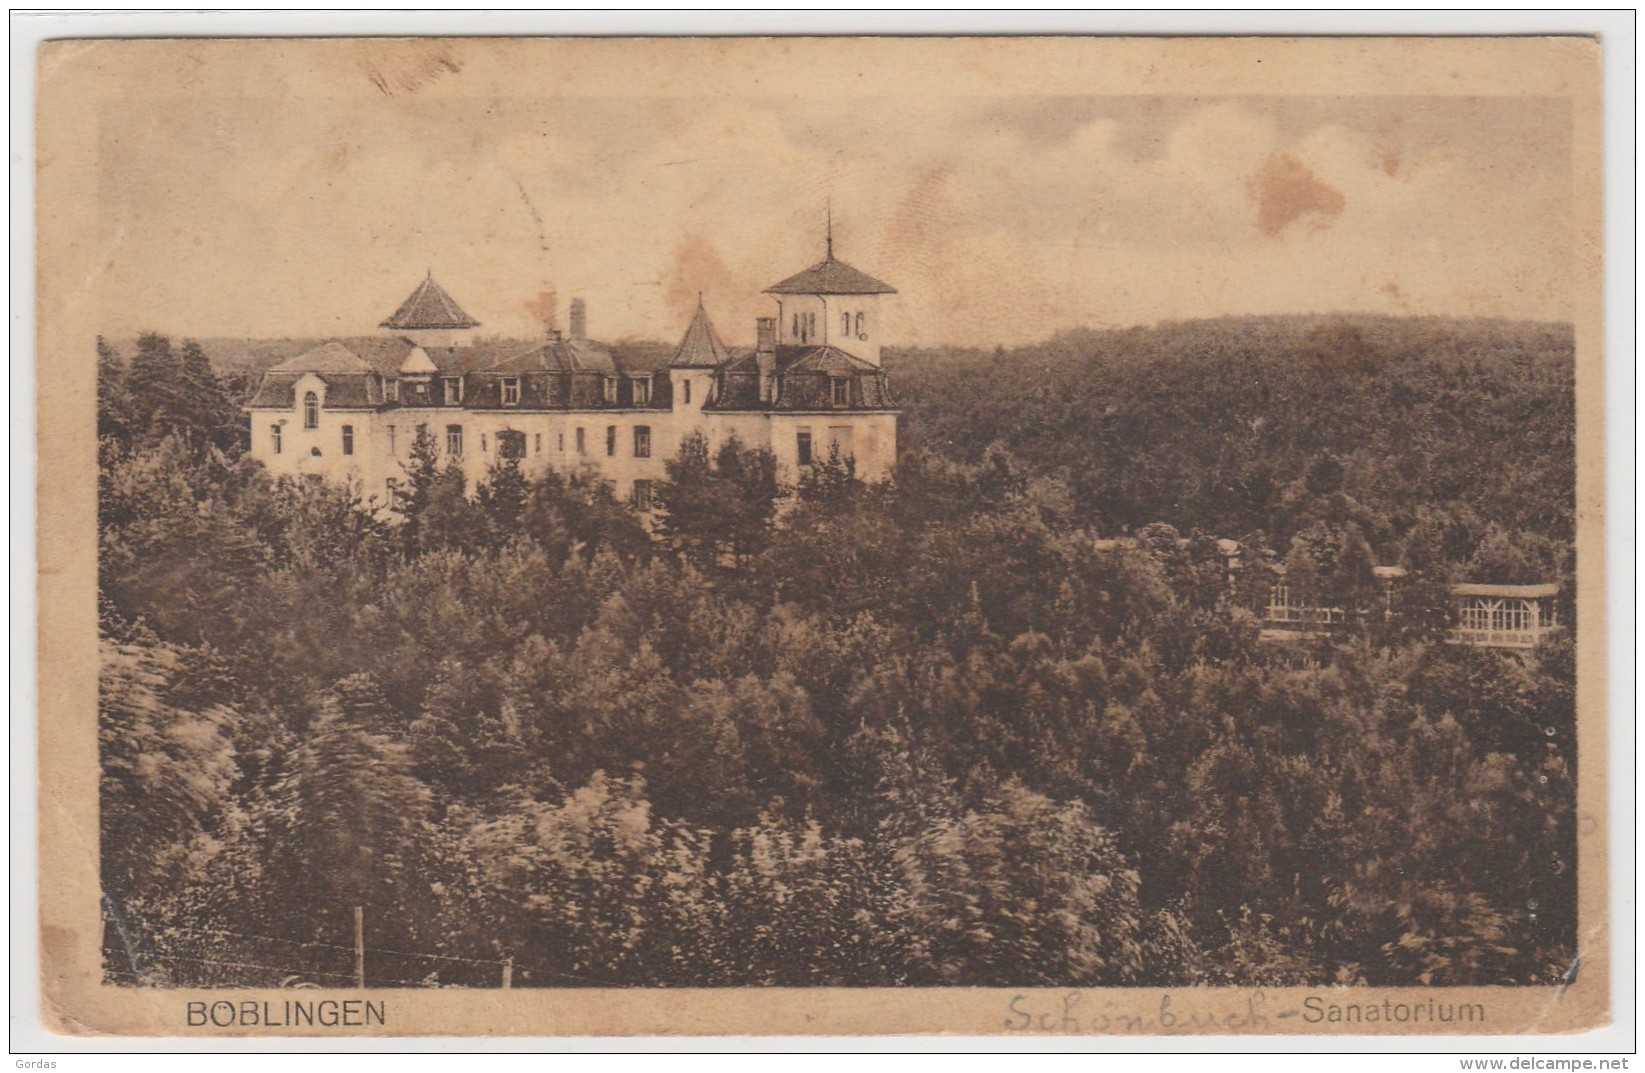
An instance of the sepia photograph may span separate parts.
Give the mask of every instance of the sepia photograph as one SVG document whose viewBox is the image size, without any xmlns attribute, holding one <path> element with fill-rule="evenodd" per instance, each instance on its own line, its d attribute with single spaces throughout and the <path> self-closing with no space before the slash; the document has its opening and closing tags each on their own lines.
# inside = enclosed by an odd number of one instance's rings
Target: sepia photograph
<svg viewBox="0 0 1645 1073">
<path fill-rule="evenodd" d="M 43 670 L 42 854 L 68 861 L 42 887 L 46 1003 L 63 1030 L 230 1034 L 619 1031 L 580 993 L 678 995 L 673 1032 L 736 1031 L 714 1004 L 748 988 L 794 1009 L 838 996 L 840 1031 L 1502 1032 L 1603 1023 L 1605 709 L 1598 443 L 1597 46 L 1590 40 L 779 39 L 70 41 L 40 53 L 40 452 L 62 451 L 41 487 L 41 562 L 61 553 L 61 605 L 42 620 L 42 658 L 61 660 L 61 695 Z M 964 990 L 967 1013 L 851 1017 L 852 1001 Z M 501 994 L 583 1017 L 487 1021 L 482 994 Z M 449 999 L 474 1028 L 416 1013 Z"/>
</svg>

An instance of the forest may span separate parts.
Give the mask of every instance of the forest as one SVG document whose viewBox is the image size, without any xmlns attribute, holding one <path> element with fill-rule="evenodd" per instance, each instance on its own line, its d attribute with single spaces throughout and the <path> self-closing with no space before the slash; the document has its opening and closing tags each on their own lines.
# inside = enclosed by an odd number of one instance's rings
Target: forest
<svg viewBox="0 0 1645 1073">
<path fill-rule="evenodd" d="M 1573 336 L 1565 326 L 1446 319 L 1237 318 L 1063 335 L 1035 347 L 888 352 L 887 367 L 904 416 L 895 480 L 867 486 L 837 457 L 785 488 L 769 452 L 686 441 L 647 521 L 583 474 L 529 478 L 503 460 L 474 488 L 423 439 L 415 447 L 402 514 L 380 513 L 354 489 L 271 477 L 244 452 L 244 370 L 223 376 L 199 345 L 155 334 L 98 348 L 101 833 L 107 979 L 133 986 L 349 986 L 359 906 L 369 986 L 991 986 L 1527 984 L 1560 979 L 1576 941 L 1574 638 L 1568 629 L 1527 653 L 1446 644 L 1448 583 L 1572 580 L 1574 519 Z M 1349 613 L 1341 622 L 1288 646 L 1258 641 L 1273 563 Z M 1404 565 L 1410 581 L 1386 610 L 1370 569 Z M 1215 540 L 1238 539 L 1243 569 L 1231 572 Z"/>
</svg>

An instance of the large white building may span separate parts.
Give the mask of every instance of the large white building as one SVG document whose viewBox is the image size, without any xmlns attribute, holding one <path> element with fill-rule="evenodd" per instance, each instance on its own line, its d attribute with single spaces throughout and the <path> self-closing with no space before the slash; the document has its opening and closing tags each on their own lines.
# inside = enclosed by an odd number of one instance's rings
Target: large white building
<svg viewBox="0 0 1645 1073">
<path fill-rule="evenodd" d="M 551 330 L 542 342 L 475 344 L 476 322 L 429 275 L 374 336 L 337 339 L 268 369 L 249 405 L 251 453 L 277 474 L 311 475 L 354 484 L 385 505 L 405 482 L 412 444 L 421 429 L 433 434 L 443 455 L 458 461 L 472 485 L 499 456 L 519 458 L 524 472 L 586 472 L 613 483 L 618 494 L 646 508 L 654 485 L 665 477 L 664 463 L 692 431 L 704 434 L 712 451 L 729 438 L 774 452 L 782 479 L 791 484 L 835 447 L 865 481 L 888 477 L 896 458 L 897 416 L 881 366 L 882 299 L 895 289 L 835 258 L 830 237 L 825 259 L 765 290 L 776 301 L 775 315 L 757 320 L 755 348 L 735 351 L 724 346 L 701 302 L 673 355 L 661 363 L 588 338 L 586 305 L 572 301 L 567 333 Z"/>
</svg>

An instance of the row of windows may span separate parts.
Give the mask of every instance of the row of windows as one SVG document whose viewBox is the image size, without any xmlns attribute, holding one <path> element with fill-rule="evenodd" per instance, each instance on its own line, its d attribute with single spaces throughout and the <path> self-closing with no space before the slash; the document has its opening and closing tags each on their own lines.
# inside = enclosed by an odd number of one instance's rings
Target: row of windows
<svg viewBox="0 0 1645 1073">
<path fill-rule="evenodd" d="M 464 401 L 463 380 L 459 377 L 441 377 L 442 400 L 445 405 L 459 405 Z M 501 380 L 501 401 L 504 406 L 519 406 L 521 401 L 522 382 L 520 377 L 509 377 Z M 319 426 L 320 401 L 316 392 L 310 391 L 305 394 L 303 401 L 304 427 L 311 430 Z M 652 399 L 652 381 L 648 377 L 632 379 L 633 406 L 649 406 Z M 604 382 L 604 398 L 607 403 L 615 405 L 618 400 L 618 386 L 616 378 L 606 378 Z M 389 380 L 387 384 L 389 401 L 399 401 L 398 380 Z M 688 385 L 685 402 L 690 402 Z M 422 390 L 422 384 L 412 385 Z"/>
<path fill-rule="evenodd" d="M 354 453 L 354 426 L 344 424 L 341 428 L 341 438 L 342 454 L 351 457 Z M 272 454 L 283 454 L 283 430 L 281 425 L 277 424 L 270 427 Z M 305 428 L 317 428 L 317 421 L 311 424 L 305 419 Z M 311 392 L 309 398 L 315 397 Z"/>
<path fill-rule="evenodd" d="M 816 313 L 795 313 L 791 316 L 791 337 L 801 343 L 809 342 L 818 335 Z M 866 339 L 866 321 L 864 312 L 842 312 L 840 324 L 841 335 L 848 338 L 854 335 Z"/>
<path fill-rule="evenodd" d="M 1534 603 L 1521 599 L 1502 600 L 1474 599 L 1461 608 L 1460 628 L 1473 630 L 1512 631 L 1526 631 L 1540 626 L 1539 610 Z"/>
<path fill-rule="evenodd" d="M 637 511 L 650 511 L 656 504 L 653 481 L 638 479 L 633 482 L 632 504 Z M 390 505 L 397 509 L 401 507 L 405 493 L 402 481 L 398 478 L 386 478 L 386 489 Z"/>
<path fill-rule="evenodd" d="M 441 377 L 441 396 L 445 405 L 450 406 L 462 405 L 462 377 Z M 633 406 L 651 406 L 651 377 L 633 377 Z M 520 377 L 502 377 L 502 403 L 506 406 L 520 406 Z M 605 401 L 611 405 L 617 405 L 617 378 L 605 377 L 604 389 Z M 391 385 L 396 385 L 396 380 L 390 380 Z"/>
<path fill-rule="evenodd" d="M 849 426 L 831 426 L 828 430 L 828 447 L 837 448 L 840 459 L 853 457 L 853 428 Z M 504 429 L 497 434 L 499 452 L 506 457 L 524 457 L 526 434 Z M 803 426 L 796 434 L 797 462 L 802 466 L 815 464 L 816 458 L 812 429 Z M 632 428 L 632 457 L 650 459 L 652 448 L 651 427 L 640 425 Z M 464 452 L 464 428 L 459 423 L 445 426 L 444 448 L 448 457 L 461 457 Z M 354 426 L 342 425 L 341 430 L 342 455 L 353 456 L 355 447 Z M 619 428 L 608 424 L 605 431 L 605 450 L 609 458 L 617 455 Z M 270 427 L 272 454 L 283 453 L 283 429 L 277 424 Z M 579 426 L 573 430 L 576 454 L 587 454 L 586 430 Z M 1282 584 L 1275 587 L 1273 606 L 1282 608 L 1291 603 Z M 397 455 L 397 426 L 387 425 L 386 429 L 390 455 Z M 533 436 L 534 453 L 541 454 L 543 437 L 539 432 Z M 565 452 L 565 433 L 558 434 L 558 451 Z M 481 453 L 488 453 L 487 437 L 481 433 Z M 426 431 L 427 425 L 417 425 L 418 434 Z"/>
<path fill-rule="evenodd" d="M 320 406 L 318 395 L 311 391 L 305 394 L 303 402 L 304 429 L 318 429 Z M 850 379 L 845 377 L 834 377 L 831 381 L 831 403 L 841 407 L 850 405 Z M 521 399 L 521 378 L 505 378 L 502 382 L 502 404 L 506 406 L 519 406 Z M 648 406 L 651 401 L 651 381 L 636 379 L 633 385 L 633 405 Z M 463 398 L 460 378 L 445 378 L 447 404 L 453 405 L 461 403 Z M 606 402 L 616 404 L 616 380 L 606 379 Z M 692 401 L 690 380 L 683 381 L 683 403 L 688 406 Z M 277 446 L 274 453 L 280 453 Z"/>
<path fill-rule="evenodd" d="M 792 319 L 792 337 L 802 343 L 807 342 L 817 334 L 815 313 L 794 313 Z"/>
<path fill-rule="evenodd" d="M 525 434 L 506 429 L 497 434 L 499 451 L 507 457 L 524 457 Z M 446 425 L 444 443 L 446 455 L 459 458 L 464 452 L 464 432 L 462 424 Z M 650 426 L 635 426 L 632 430 L 633 458 L 650 458 L 652 446 Z M 618 443 L 618 427 L 613 425 L 606 428 L 606 452 L 608 456 L 616 456 Z M 574 431 L 576 453 L 587 454 L 586 430 L 578 426 Z M 344 455 L 353 455 L 353 426 L 343 426 Z M 391 456 L 397 454 L 397 427 L 389 424 L 386 428 Z M 281 453 L 281 429 L 274 425 L 272 432 L 274 453 Z M 539 433 L 533 435 L 533 453 L 542 454 L 543 436 Z M 562 431 L 558 436 L 558 451 L 565 452 L 565 435 Z M 481 433 L 481 453 L 488 453 L 487 435 Z M 426 431 L 426 424 L 416 427 L 419 433 Z M 518 443 L 517 453 L 512 453 Z"/>
</svg>

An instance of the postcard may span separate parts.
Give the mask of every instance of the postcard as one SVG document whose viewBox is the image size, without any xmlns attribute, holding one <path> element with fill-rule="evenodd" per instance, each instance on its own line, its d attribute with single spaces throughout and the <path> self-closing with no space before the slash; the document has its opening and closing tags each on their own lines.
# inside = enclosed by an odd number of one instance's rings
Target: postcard
<svg viewBox="0 0 1645 1073">
<path fill-rule="evenodd" d="M 76 39 L 43 45 L 37 81 L 41 996 L 48 1027 L 70 1035 L 1494 1034 L 1573 1031 L 1608 1023 L 1599 44 L 1589 37 Z"/>
</svg>

